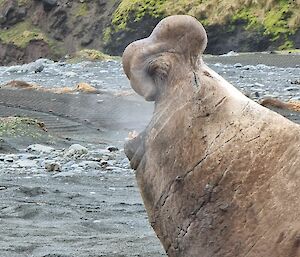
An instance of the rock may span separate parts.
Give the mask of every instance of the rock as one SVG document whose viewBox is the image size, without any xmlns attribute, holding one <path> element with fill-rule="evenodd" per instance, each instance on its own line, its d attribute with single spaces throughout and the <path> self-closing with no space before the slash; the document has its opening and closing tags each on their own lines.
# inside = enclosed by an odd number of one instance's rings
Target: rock
<svg viewBox="0 0 300 257">
<path fill-rule="evenodd" d="M 45 10 L 48 11 L 52 9 L 53 7 L 57 6 L 58 2 L 57 0 L 42 0 Z"/>
<path fill-rule="evenodd" d="M 293 80 L 295 81 L 291 81 L 291 85 L 292 84 L 300 85 L 300 80 Z"/>
<path fill-rule="evenodd" d="M 73 78 L 74 77 L 78 75 L 78 74 L 72 71 L 68 71 L 70 72 L 66 72 L 63 74 L 67 77 Z"/>
<path fill-rule="evenodd" d="M 54 161 L 48 161 L 45 163 L 45 167 L 46 171 L 51 172 L 59 172 L 61 171 L 61 167 L 60 163 L 58 163 Z"/>
<path fill-rule="evenodd" d="M 259 98 L 260 97 L 260 93 L 256 91 L 254 94 L 256 98 Z"/>
<path fill-rule="evenodd" d="M 241 68 L 244 70 L 256 69 L 255 68 L 255 66 L 251 65 L 246 65 Z"/>
<path fill-rule="evenodd" d="M 65 152 L 64 156 L 69 157 L 78 156 L 82 156 L 80 155 L 86 154 L 88 153 L 88 149 L 85 147 L 84 147 L 79 144 L 73 144 L 73 146 L 72 144 L 66 152 Z"/>
<path fill-rule="evenodd" d="M 243 66 L 242 65 L 241 63 L 238 63 L 234 64 L 234 66 L 235 68 L 239 68 Z"/>
<path fill-rule="evenodd" d="M 54 149 L 53 147 L 52 147 L 39 144 L 35 144 L 28 146 L 26 150 L 27 152 L 31 152 L 46 153 L 50 153 L 55 150 Z"/>
<path fill-rule="evenodd" d="M 43 71 L 45 66 L 46 65 L 50 63 L 51 63 L 51 61 L 47 59 L 39 59 L 35 61 L 34 62 L 22 65 L 18 65 L 9 67 L 4 73 L 38 73 Z"/>
<path fill-rule="evenodd" d="M 300 89 L 300 87 L 288 87 L 284 89 L 287 91 L 299 91 Z"/>
<path fill-rule="evenodd" d="M 227 53 L 220 56 L 230 57 L 233 56 L 238 56 L 239 54 L 234 51 L 230 51 Z"/>
<path fill-rule="evenodd" d="M 7 26 L 11 26 L 19 22 L 22 22 L 25 18 L 27 13 L 27 9 L 21 6 L 18 6 L 18 2 L 13 0 L 8 0 L 4 1 L 1 1 L 0 16 L 0 24 L 6 25 Z"/>
<path fill-rule="evenodd" d="M 98 169 L 100 168 L 100 164 L 99 162 L 91 161 L 84 161 L 82 162 L 81 162 L 77 165 L 80 167 L 82 167 L 86 169 Z"/>
<path fill-rule="evenodd" d="M 118 147 L 114 146 L 108 146 L 106 149 L 110 152 L 114 152 L 119 150 Z"/>
<path fill-rule="evenodd" d="M 15 166 L 22 168 L 32 168 L 37 167 L 37 162 L 34 160 L 28 160 L 24 159 L 26 160 L 20 160 L 16 161 Z"/>
<path fill-rule="evenodd" d="M 261 87 L 265 87 L 265 85 L 260 83 L 255 82 L 254 85 L 255 86 Z"/>
</svg>

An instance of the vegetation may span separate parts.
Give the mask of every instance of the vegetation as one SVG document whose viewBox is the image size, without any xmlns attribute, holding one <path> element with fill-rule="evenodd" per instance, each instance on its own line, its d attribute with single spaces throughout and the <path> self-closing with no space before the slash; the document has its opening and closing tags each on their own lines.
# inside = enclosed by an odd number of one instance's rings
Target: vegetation
<svg viewBox="0 0 300 257">
<path fill-rule="evenodd" d="M 26 5 L 32 1 L 28 0 L 18 0 L 18 6 L 22 6 Z"/>
<path fill-rule="evenodd" d="M 83 50 L 76 52 L 74 57 L 70 60 L 73 62 L 85 60 L 96 61 L 112 60 L 115 58 L 113 57 L 103 53 L 100 51 L 93 49 L 83 49 Z"/>
<path fill-rule="evenodd" d="M 204 26 L 219 25 L 226 25 L 231 26 L 240 21 L 244 21 L 246 30 L 259 30 L 265 35 L 270 37 L 274 41 L 279 40 L 284 41 L 280 49 L 292 48 L 294 44 L 288 39 L 292 35 L 300 28 L 300 0 L 268 0 L 264 1 L 250 0 L 225 0 L 221 1 L 213 0 L 184 0 L 180 1 L 170 0 L 122 0 L 113 15 L 111 27 L 106 29 L 103 38 L 107 41 L 110 39 L 112 34 L 122 30 L 127 30 L 129 21 L 138 22 L 146 15 L 157 18 L 162 18 L 169 15 L 178 14 L 189 14 L 195 17 L 202 22 Z"/>
<path fill-rule="evenodd" d="M 165 0 L 157 0 L 159 1 L 153 0 L 123 0 L 118 7 L 114 13 L 112 19 L 112 23 L 115 31 L 126 29 L 128 21 L 133 17 L 135 22 L 139 21 L 147 14 L 153 17 L 162 17 L 165 11 L 163 4 L 164 4 Z"/>
<path fill-rule="evenodd" d="M 8 117 L 4 118 L 0 118 L 0 136 L 3 137 L 8 137 L 6 136 L 15 137 L 22 137 L 27 136 L 35 138 L 40 136 L 45 133 L 44 132 L 45 128 L 43 123 L 37 120 L 29 118 L 21 117 Z"/>
<path fill-rule="evenodd" d="M 29 43 L 30 41 L 35 40 L 43 40 L 48 43 L 49 43 L 49 39 L 37 28 L 33 27 L 31 23 L 27 21 L 23 22 L 18 23 L 9 29 L 8 30 L 2 29 L 0 29 L 0 41 L 1 41 L 6 44 L 12 44 L 17 46 L 21 48 L 25 48 Z"/>
</svg>

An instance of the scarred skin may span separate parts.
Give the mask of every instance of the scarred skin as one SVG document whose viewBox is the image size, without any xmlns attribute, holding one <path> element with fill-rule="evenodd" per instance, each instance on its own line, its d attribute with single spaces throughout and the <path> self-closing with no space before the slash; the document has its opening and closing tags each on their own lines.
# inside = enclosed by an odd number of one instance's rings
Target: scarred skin
<svg viewBox="0 0 300 257">
<path fill-rule="evenodd" d="M 205 30 L 197 20 L 189 16 L 169 16 L 161 21 L 148 38 L 135 42 L 128 46 L 123 55 L 124 70 L 134 90 L 147 100 L 156 102 L 152 119 L 146 129 L 139 136 L 125 144 L 125 152 L 131 161 L 132 168 L 136 169 L 136 177 L 151 224 L 169 257 L 300 257 L 300 126 L 250 100 L 220 76 L 204 64 L 201 57 L 207 43 Z"/>
</svg>

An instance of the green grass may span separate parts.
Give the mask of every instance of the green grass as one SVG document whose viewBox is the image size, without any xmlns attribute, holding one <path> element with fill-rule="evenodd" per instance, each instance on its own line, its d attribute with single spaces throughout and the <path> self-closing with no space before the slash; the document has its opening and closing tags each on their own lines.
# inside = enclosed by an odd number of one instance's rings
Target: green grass
<svg viewBox="0 0 300 257">
<path fill-rule="evenodd" d="M 93 61 L 104 61 L 113 60 L 117 59 L 117 57 L 108 55 L 103 53 L 100 51 L 93 49 L 84 49 L 75 53 L 73 57 L 70 58 L 68 62 L 73 63 L 75 63 L 86 60 Z"/>
<path fill-rule="evenodd" d="M 133 18 L 135 22 L 139 21 L 147 14 L 153 17 L 157 18 L 162 16 L 165 10 L 163 9 L 163 5 L 165 2 L 165 0 L 123 0 L 121 2 L 116 10 L 113 15 L 112 19 L 112 23 L 114 30 L 114 31 L 118 32 L 117 31 L 126 29 L 128 21 Z"/>
<path fill-rule="evenodd" d="M 113 14 L 112 19 L 111 26 L 106 29 L 103 34 L 104 41 L 107 42 L 112 38 L 111 35 L 121 30 L 128 30 L 128 21 L 138 22 L 146 15 L 158 18 L 163 18 L 169 15 L 180 14 L 188 14 L 197 18 L 204 26 L 219 25 L 224 25 L 229 26 L 240 20 L 245 21 L 245 29 L 250 30 L 259 30 L 265 35 L 269 36 L 273 41 L 280 40 L 285 42 L 279 48 L 284 49 L 294 47 L 289 40 L 289 36 L 294 34 L 300 27 L 300 0 L 268 0 L 264 1 L 248 0 L 225 0 L 221 1 L 215 0 L 184 0 L 180 1 L 170 0 L 161 0 L 157 1 L 151 0 L 122 0 L 116 10 Z"/>
<path fill-rule="evenodd" d="M 290 9 L 290 5 L 285 3 L 280 3 L 280 5 L 275 7 L 266 13 L 263 22 L 265 29 L 265 34 L 271 35 L 273 40 L 277 40 L 282 34 L 291 34 L 294 32 L 288 25 L 288 18 L 292 15 L 292 11 Z"/>
<path fill-rule="evenodd" d="M 31 118 L 19 117 L 9 117 L 5 118 L 1 118 L 0 121 L 0 137 L 10 136 L 11 137 L 23 137 L 25 136 L 36 137 L 40 136 L 45 133 L 41 128 L 42 127 L 38 124 L 42 124 L 39 121 Z"/>
<path fill-rule="evenodd" d="M 21 48 L 25 48 L 29 43 L 30 41 L 35 40 L 43 40 L 48 43 L 49 43 L 49 39 L 37 28 L 33 27 L 31 23 L 27 21 L 23 21 L 25 22 L 21 22 L 6 30 L 2 29 L 2 31 L 0 28 L 0 39 L 3 43 L 8 44 L 12 44 L 17 46 Z"/>
</svg>

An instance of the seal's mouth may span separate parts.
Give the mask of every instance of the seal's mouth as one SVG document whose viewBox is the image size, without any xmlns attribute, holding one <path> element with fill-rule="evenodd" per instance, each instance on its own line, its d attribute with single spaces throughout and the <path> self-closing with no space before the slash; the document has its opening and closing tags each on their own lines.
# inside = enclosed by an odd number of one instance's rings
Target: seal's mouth
<svg viewBox="0 0 300 257">
<path fill-rule="evenodd" d="M 126 143 L 125 141 L 124 150 L 127 157 L 130 161 L 131 168 L 135 170 L 137 169 L 140 164 L 142 159 L 145 152 L 145 146 L 144 148 L 145 142 L 145 131 L 144 131 L 139 134 L 138 134 L 135 132 L 133 132 L 130 136 L 129 134 L 129 139 Z"/>
</svg>

